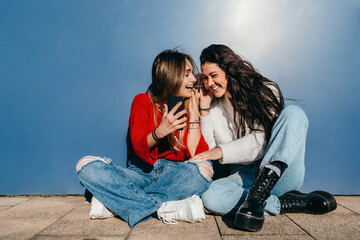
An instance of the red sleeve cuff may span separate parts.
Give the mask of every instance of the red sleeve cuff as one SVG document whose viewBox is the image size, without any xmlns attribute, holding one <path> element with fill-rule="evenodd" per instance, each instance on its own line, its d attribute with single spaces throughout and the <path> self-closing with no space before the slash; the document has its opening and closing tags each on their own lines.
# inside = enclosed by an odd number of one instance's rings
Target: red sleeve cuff
<svg viewBox="0 0 360 240">
<path fill-rule="evenodd" d="M 156 162 L 158 153 L 157 151 L 157 147 L 155 147 L 150 153 L 147 141 L 147 135 L 144 135 L 137 142 L 138 144 L 136 145 L 133 141 L 133 146 L 135 156 L 136 155 L 148 163 L 153 164 Z"/>
</svg>

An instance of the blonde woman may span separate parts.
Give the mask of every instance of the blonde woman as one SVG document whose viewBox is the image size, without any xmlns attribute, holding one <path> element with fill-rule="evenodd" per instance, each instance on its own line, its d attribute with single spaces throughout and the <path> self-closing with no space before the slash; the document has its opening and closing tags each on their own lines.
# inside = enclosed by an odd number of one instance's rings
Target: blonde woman
<svg viewBox="0 0 360 240">
<path fill-rule="evenodd" d="M 154 61 L 152 71 L 152 83 L 146 93 L 139 94 L 134 98 L 131 109 L 129 121 L 128 152 L 128 168 L 123 168 L 113 165 L 109 159 L 89 156 L 82 158 L 77 165 L 77 173 L 82 184 L 93 194 L 92 207 L 90 214 L 92 218 L 100 218 L 109 217 L 116 214 L 129 223 L 131 227 L 155 215 L 166 223 L 175 223 L 179 220 L 190 222 L 203 221 L 205 217 L 202 202 L 198 196 L 207 190 L 210 184 L 213 172 L 211 164 L 207 161 L 198 161 L 192 162 L 186 161 L 193 156 L 209 149 L 200 131 L 198 103 L 198 98 L 193 88 L 196 81 L 194 76 L 195 64 L 190 56 L 173 50 L 166 50 L 159 54 Z M 167 103 L 168 96 L 177 96 L 185 98 L 185 109 L 176 114 L 176 110 L 184 103 L 179 102 L 173 109 L 169 110 Z"/>
</svg>

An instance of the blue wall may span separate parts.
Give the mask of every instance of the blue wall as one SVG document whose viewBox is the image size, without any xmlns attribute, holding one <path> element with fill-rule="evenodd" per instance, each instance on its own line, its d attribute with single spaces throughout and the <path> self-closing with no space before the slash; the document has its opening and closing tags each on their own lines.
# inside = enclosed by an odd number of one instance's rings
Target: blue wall
<svg viewBox="0 0 360 240">
<path fill-rule="evenodd" d="M 360 1 L 264 1 L 226 1 L 226 5 L 217 1 L 117 1 L 113 0 L 95 1 L 0 0 L 0 194 L 62 194 L 83 192 L 75 173 L 75 164 L 83 155 L 109 156 L 118 165 L 125 166 L 127 123 L 131 101 L 136 94 L 145 91 L 151 80 L 151 67 L 154 57 L 162 50 L 177 47 L 190 54 L 198 61 L 201 50 L 212 43 L 224 43 L 252 62 L 262 74 L 279 83 L 285 96 L 299 99 L 310 120 L 306 160 L 307 173 L 303 190 L 308 192 L 318 187 L 339 194 L 360 194 L 359 103 L 360 75 L 358 69 L 360 65 Z"/>
</svg>

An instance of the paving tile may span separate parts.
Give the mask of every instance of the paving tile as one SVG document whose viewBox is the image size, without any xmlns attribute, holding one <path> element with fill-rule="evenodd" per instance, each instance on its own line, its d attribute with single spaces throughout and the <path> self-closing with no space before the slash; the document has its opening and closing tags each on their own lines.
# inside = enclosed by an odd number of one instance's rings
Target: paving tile
<svg viewBox="0 0 360 240">
<path fill-rule="evenodd" d="M 343 207 L 338 205 L 336 210 L 327 214 L 323 215 L 296 214 L 287 214 L 287 216 L 302 227 L 306 231 L 312 236 L 316 239 L 359 239 L 360 233 L 360 216 L 357 214 L 348 210 Z"/>
<path fill-rule="evenodd" d="M 17 197 L 0 197 L 0 239 L 34 239 L 38 240 L 53 239 L 89 239 L 109 240 L 116 239 L 173 239 L 222 239 L 226 240 L 241 239 L 308 239 L 359 239 L 360 233 L 360 223 L 359 204 L 360 196 L 337 196 L 336 198 L 339 204 L 337 210 L 325 215 L 290 214 L 273 217 L 266 216 L 264 227 L 260 232 L 252 233 L 234 229 L 233 218 L 225 218 L 208 215 L 205 222 L 192 224 L 181 222 L 176 225 L 167 225 L 156 219 L 152 219 L 131 229 L 128 224 L 120 219 L 90 220 L 88 216 L 91 204 L 84 202 L 83 197 L 35 197 L 31 198 Z"/>
<path fill-rule="evenodd" d="M 0 206 L 0 212 L 11 207 L 12 206 Z"/>
<path fill-rule="evenodd" d="M 35 237 L 30 239 L 33 240 L 77 240 L 81 239 L 82 240 L 125 240 L 126 238 L 115 236 L 109 236 L 92 238 L 77 236 L 37 236 Z"/>
<path fill-rule="evenodd" d="M 360 196 L 336 196 L 336 199 L 338 203 L 339 204 L 359 214 L 360 214 Z"/>
<path fill-rule="evenodd" d="M 85 201 L 83 199 L 75 197 L 53 197 L 45 198 L 39 197 L 35 197 L 21 204 L 17 205 L 12 208 L 5 211 L 1 212 L 0 216 L 7 217 L 23 217 L 40 218 L 38 219 L 45 218 L 51 218 L 55 217 L 56 218 L 64 212 L 63 206 L 69 211 L 76 206 L 81 204 Z"/>
<path fill-rule="evenodd" d="M 26 201 L 30 198 L 28 197 L 0 197 L 0 207 L 3 207 L 14 206 Z"/>
<path fill-rule="evenodd" d="M 80 206 L 75 209 L 58 221 L 40 233 L 37 237 L 41 239 L 40 237 L 51 237 L 49 236 L 55 237 L 57 236 L 66 238 L 66 237 L 70 238 L 75 236 L 79 239 L 81 236 L 88 239 L 100 239 L 108 237 L 126 238 L 128 235 L 131 229 L 126 222 L 122 220 L 117 218 L 113 218 L 92 220 L 89 218 L 90 204 L 87 203 Z"/>
<path fill-rule="evenodd" d="M 220 231 L 222 236 L 227 235 L 249 236 L 266 235 L 264 236 L 275 235 L 285 236 L 296 235 L 302 235 L 306 237 L 307 234 L 287 217 L 284 215 L 280 215 L 278 216 L 265 216 L 265 221 L 262 230 L 258 232 L 249 232 L 236 229 L 235 225 L 233 223 L 235 218 L 216 216 L 216 220 L 219 226 Z"/>
<path fill-rule="evenodd" d="M 48 198 L 34 197 L 23 203 L 2 211 L 0 213 L 0 239 L 28 239 L 44 229 L 73 209 L 79 204 L 79 200 L 71 197 L 63 198 Z"/>
<path fill-rule="evenodd" d="M 313 238 L 308 235 L 294 235 L 290 236 L 286 235 L 251 235 L 246 236 L 242 235 L 226 235 L 221 237 L 224 240 L 235 240 L 239 239 L 244 240 L 270 240 L 268 239 L 275 240 L 312 240 Z"/>
<path fill-rule="evenodd" d="M 218 230 L 216 222 L 213 216 L 207 214 L 205 222 L 196 223 L 192 223 L 180 222 L 177 224 L 171 225 L 165 224 L 161 221 L 153 218 L 148 221 L 141 223 L 137 226 L 132 229 L 128 238 L 126 239 L 133 240 L 142 240 L 151 239 L 164 240 L 170 239 L 174 240 L 193 239 L 207 239 L 222 240 Z"/>
</svg>

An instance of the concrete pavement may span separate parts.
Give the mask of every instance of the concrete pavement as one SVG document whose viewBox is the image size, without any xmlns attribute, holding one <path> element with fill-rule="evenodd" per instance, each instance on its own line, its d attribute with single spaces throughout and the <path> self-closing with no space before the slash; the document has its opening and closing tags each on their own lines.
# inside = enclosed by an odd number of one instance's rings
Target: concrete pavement
<svg viewBox="0 0 360 240">
<path fill-rule="evenodd" d="M 17 196 L 9 197 L 3 195 L 0 199 L 0 239 L 71 239 L 102 239 L 106 240 L 115 239 L 155 239 L 159 240 L 166 239 L 222 239 L 226 240 L 239 239 L 360 239 L 360 196 L 336 196 L 338 206 L 336 210 L 328 214 L 324 215 L 290 214 L 275 216 L 267 216 L 262 231 L 253 233 L 236 230 L 233 225 L 233 219 L 217 216 L 207 215 L 205 222 L 192 224 L 181 222 L 176 225 L 166 225 L 156 219 L 152 219 L 131 229 L 125 221 L 115 218 L 100 220 L 89 220 L 90 204 L 84 201 L 84 197 L 74 196 L 57 196 L 43 197 L 35 196 L 25 197 Z"/>
</svg>

